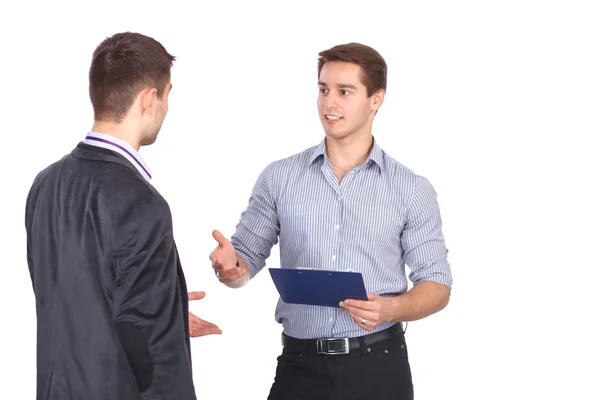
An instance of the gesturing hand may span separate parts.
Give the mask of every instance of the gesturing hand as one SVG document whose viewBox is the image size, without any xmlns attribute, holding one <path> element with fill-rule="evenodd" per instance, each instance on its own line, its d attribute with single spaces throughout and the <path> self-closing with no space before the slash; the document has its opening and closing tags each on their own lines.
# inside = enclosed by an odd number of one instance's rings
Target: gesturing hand
<svg viewBox="0 0 600 400">
<path fill-rule="evenodd" d="M 208 335 L 213 334 L 220 334 L 223 332 L 218 327 L 218 326 L 210 322 L 204 320 L 189 312 L 188 318 L 189 320 L 189 331 L 190 337 L 196 337 Z M 188 300 L 192 301 L 195 300 L 200 300 L 205 297 L 206 293 L 202 291 L 200 292 L 188 292 Z"/>
<path fill-rule="evenodd" d="M 218 230 L 214 230 L 212 233 L 214 239 L 217 241 L 218 245 L 213 251 L 209 257 L 212 262 L 212 266 L 218 279 L 223 283 L 228 283 L 236 280 L 240 278 L 244 275 L 244 271 L 241 268 L 237 267 L 237 259 L 236 252 L 231 242 L 222 235 Z"/>
</svg>

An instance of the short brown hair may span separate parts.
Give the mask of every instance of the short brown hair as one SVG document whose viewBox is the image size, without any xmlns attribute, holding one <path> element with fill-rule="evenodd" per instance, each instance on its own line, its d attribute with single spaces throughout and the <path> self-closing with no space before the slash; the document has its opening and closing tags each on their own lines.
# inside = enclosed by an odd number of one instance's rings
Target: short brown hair
<svg viewBox="0 0 600 400">
<path fill-rule="evenodd" d="M 332 47 L 319 53 L 318 66 L 318 76 L 320 76 L 321 71 L 326 62 L 347 62 L 359 65 L 362 71 L 361 81 L 367 87 L 367 96 L 369 97 L 379 89 L 386 90 L 387 78 L 387 65 L 384 59 L 377 51 L 370 47 L 359 43 L 349 43 Z"/>
<path fill-rule="evenodd" d="M 170 79 L 170 71 L 175 57 L 169 54 L 161 44 L 152 38 L 138 33 L 126 32 L 116 34 L 105 39 L 94 51 L 89 74 L 89 93 L 94 111 L 94 119 L 100 121 L 121 122 L 131 107 L 138 93 L 145 88 L 149 87 L 156 88 L 158 97 L 162 98 L 165 89 Z"/>
</svg>

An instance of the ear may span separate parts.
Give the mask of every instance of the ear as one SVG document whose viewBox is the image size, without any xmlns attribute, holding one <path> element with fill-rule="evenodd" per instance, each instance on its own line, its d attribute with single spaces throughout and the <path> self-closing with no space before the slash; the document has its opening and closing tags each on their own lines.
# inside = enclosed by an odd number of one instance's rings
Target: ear
<svg viewBox="0 0 600 400">
<path fill-rule="evenodd" d="M 140 94 L 141 104 L 141 108 L 142 114 L 146 114 L 152 116 L 154 115 L 156 106 L 158 100 L 156 88 L 148 88 L 143 90 Z"/>
<path fill-rule="evenodd" d="M 371 97 L 371 110 L 376 111 L 380 108 L 383 103 L 385 96 L 385 91 L 384 89 L 380 89 L 374 93 Z"/>
</svg>

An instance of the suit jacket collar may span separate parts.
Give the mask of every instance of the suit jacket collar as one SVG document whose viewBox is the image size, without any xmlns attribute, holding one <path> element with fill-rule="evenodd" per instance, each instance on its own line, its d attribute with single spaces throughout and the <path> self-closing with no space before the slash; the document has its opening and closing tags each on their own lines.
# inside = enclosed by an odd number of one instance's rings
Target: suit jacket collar
<svg viewBox="0 0 600 400">
<path fill-rule="evenodd" d="M 134 171 L 140 178 L 145 179 L 138 169 L 128 160 L 123 156 L 118 153 L 111 150 L 87 144 L 81 142 L 72 150 L 71 155 L 80 158 L 91 160 L 101 161 L 114 163 L 122 165 Z"/>
</svg>

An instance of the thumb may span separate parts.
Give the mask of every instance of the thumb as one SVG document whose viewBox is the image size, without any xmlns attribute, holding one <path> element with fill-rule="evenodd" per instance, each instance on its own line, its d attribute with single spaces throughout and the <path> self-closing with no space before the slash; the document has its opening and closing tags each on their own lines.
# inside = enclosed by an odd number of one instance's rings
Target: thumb
<svg viewBox="0 0 600 400">
<path fill-rule="evenodd" d="M 189 292 L 188 295 L 188 300 L 200 300 L 204 298 L 206 294 L 205 293 L 204 291 L 196 291 L 194 292 Z"/>
<path fill-rule="evenodd" d="M 228 239 L 227 239 L 217 230 L 213 230 L 212 235 L 215 240 L 219 243 L 220 247 L 224 248 L 223 247 L 230 243 Z"/>
</svg>

